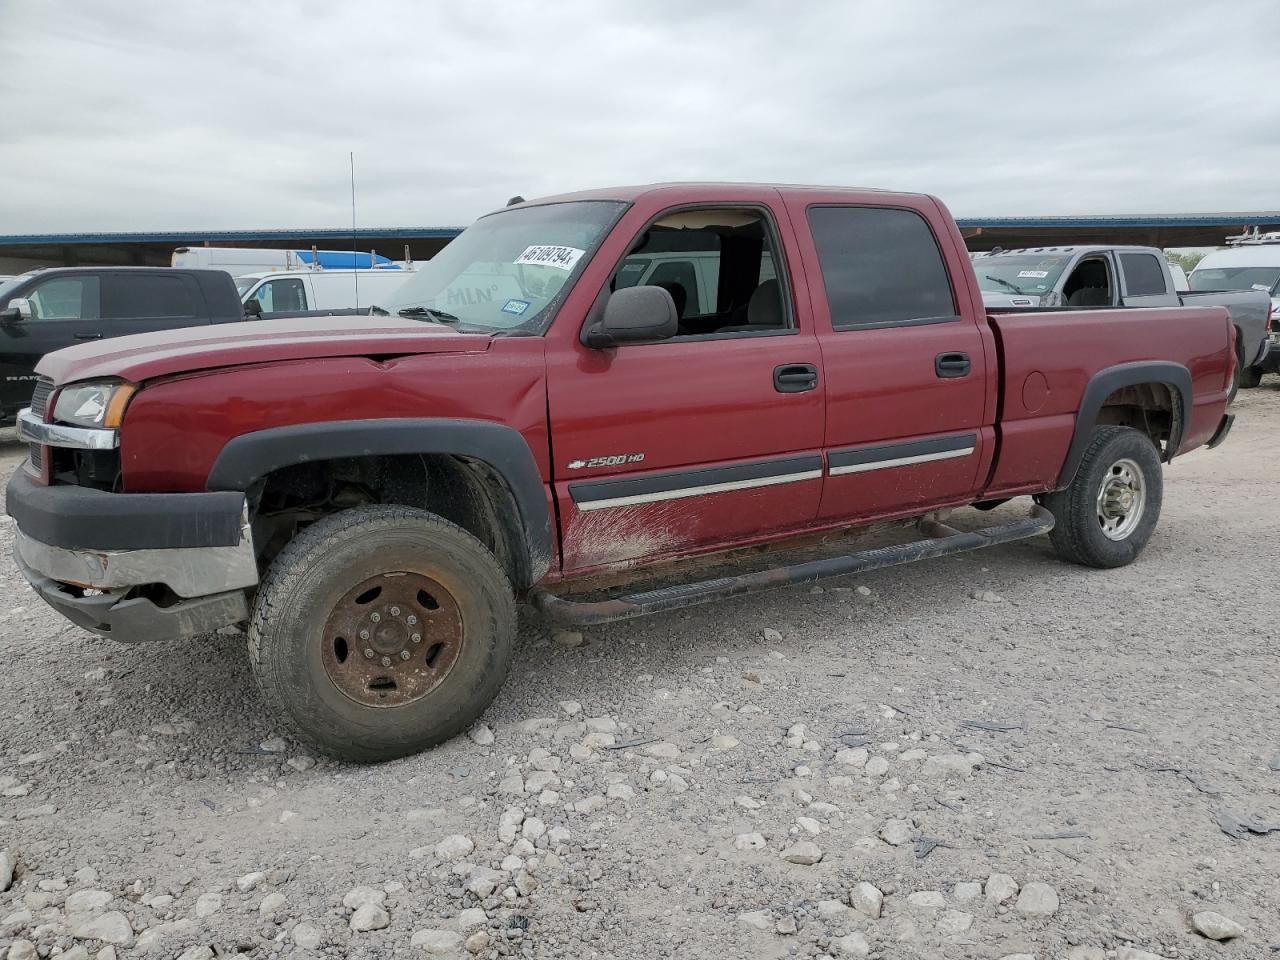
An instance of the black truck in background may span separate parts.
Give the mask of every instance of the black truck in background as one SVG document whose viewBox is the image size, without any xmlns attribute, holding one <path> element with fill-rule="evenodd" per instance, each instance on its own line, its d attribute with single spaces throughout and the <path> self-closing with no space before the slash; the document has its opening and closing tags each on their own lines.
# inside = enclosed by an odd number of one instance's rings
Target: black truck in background
<svg viewBox="0 0 1280 960">
<path fill-rule="evenodd" d="M 144 332 L 221 323 L 241 322 L 246 319 L 233 277 L 221 270 L 131 267 L 76 267 L 47 269 L 20 276 L 0 286 L 0 422 L 13 422 L 19 409 L 29 405 L 36 378 L 34 368 L 44 354 L 82 342 Z"/>
</svg>

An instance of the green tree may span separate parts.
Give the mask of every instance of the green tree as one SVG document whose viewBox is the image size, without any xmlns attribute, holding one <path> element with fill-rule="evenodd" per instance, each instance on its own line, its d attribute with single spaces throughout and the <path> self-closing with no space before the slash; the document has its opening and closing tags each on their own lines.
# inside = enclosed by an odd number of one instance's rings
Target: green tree
<svg viewBox="0 0 1280 960">
<path fill-rule="evenodd" d="M 1189 275 L 1195 267 L 1205 255 L 1203 252 L 1195 252 L 1179 253 L 1174 251 L 1166 250 L 1165 252 L 1168 262 L 1180 266 Z"/>
</svg>

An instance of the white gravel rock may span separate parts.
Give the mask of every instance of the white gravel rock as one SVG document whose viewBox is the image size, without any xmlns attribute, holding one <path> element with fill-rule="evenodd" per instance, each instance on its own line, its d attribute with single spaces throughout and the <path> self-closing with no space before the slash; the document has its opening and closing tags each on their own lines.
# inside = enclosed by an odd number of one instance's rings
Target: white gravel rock
<svg viewBox="0 0 1280 960">
<path fill-rule="evenodd" d="M 369 932 L 384 929 L 390 925 L 390 917 L 388 913 L 383 907 L 371 902 L 366 902 L 356 908 L 349 921 L 349 928 L 354 932 Z"/>
<path fill-rule="evenodd" d="M 266 878 L 266 874 L 261 871 L 255 871 L 239 877 L 236 882 L 237 889 L 242 893 L 247 893 L 252 891 L 258 887 Z"/>
<path fill-rule="evenodd" d="M 879 919 L 882 911 L 884 896 L 881 890 L 873 884 L 863 881 L 855 885 L 849 892 L 849 903 L 851 907 L 860 913 L 873 919 Z"/>
<path fill-rule="evenodd" d="M 65 911 L 69 914 L 88 914 L 95 915 L 102 912 L 114 897 L 106 891 L 94 889 L 85 889 L 74 892 L 67 897 L 64 904 Z"/>
<path fill-rule="evenodd" d="M 282 753 L 286 751 L 288 746 L 286 741 L 282 738 L 278 737 L 274 737 L 262 742 L 259 746 L 262 751 L 270 753 Z"/>
<path fill-rule="evenodd" d="M 981 762 L 982 758 L 980 754 L 974 753 L 965 754 L 954 753 L 933 755 L 926 760 L 921 768 L 921 776 L 937 779 L 945 778 L 956 779 L 964 779 L 972 775 L 975 765 Z"/>
<path fill-rule="evenodd" d="M 383 890 L 369 886 L 361 885 L 350 890 L 343 898 L 343 906 L 350 910 L 356 910 L 363 906 L 370 905 L 381 907 L 385 904 L 386 894 Z"/>
<path fill-rule="evenodd" d="M 198 897 L 195 906 L 195 916 L 198 918 L 204 918 L 217 913 L 221 910 L 223 903 L 221 895 L 216 892 L 208 892 Z"/>
<path fill-rule="evenodd" d="M 481 722 L 476 724 L 469 729 L 468 736 L 474 743 L 480 746 L 491 746 L 495 741 L 495 735 L 492 729 L 486 724 Z"/>
<path fill-rule="evenodd" d="M 435 847 L 435 856 L 444 862 L 452 862 L 469 856 L 475 848 L 474 842 L 467 836 L 459 834 L 444 837 Z"/>
<path fill-rule="evenodd" d="M 739 834 L 735 837 L 734 844 L 735 849 L 742 851 L 755 850 L 766 848 L 767 842 L 764 836 L 757 832 Z"/>
<path fill-rule="evenodd" d="M 412 935 L 410 945 L 430 955 L 447 955 L 456 953 L 463 946 L 463 937 L 458 933 L 453 931 L 437 929 L 424 929 L 416 932 Z"/>
<path fill-rule="evenodd" d="M 1019 887 L 1016 881 L 1010 875 L 997 873 L 989 876 L 984 887 L 985 898 L 989 901 L 996 904 L 1004 903 L 1014 898 L 1019 893 Z"/>
<path fill-rule="evenodd" d="M 38 957 L 36 945 L 27 940 L 21 939 L 13 941 L 6 955 L 6 960 L 37 960 Z"/>
<path fill-rule="evenodd" d="M 630 801 L 635 798 L 635 790 L 629 785 L 622 783 L 614 783 L 609 785 L 606 791 L 606 797 L 613 800 Z"/>
<path fill-rule="evenodd" d="M 1131 947 L 1125 946 L 1119 948 L 1115 955 L 1115 960 L 1166 960 L 1166 958 L 1151 952 Z"/>
<path fill-rule="evenodd" d="M 820 822 L 810 817 L 804 816 L 796 818 L 796 823 L 799 828 L 810 835 L 819 835 L 822 831 L 822 826 Z"/>
<path fill-rule="evenodd" d="M 976 899 L 982 895 L 982 885 L 974 881 L 958 882 L 953 888 L 952 895 L 957 902 L 967 902 Z"/>
<path fill-rule="evenodd" d="M 589 732 L 600 733 L 615 734 L 619 733 L 619 727 L 616 720 L 609 716 L 601 716 L 597 717 L 586 718 L 585 723 Z"/>
<path fill-rule="evenodd" d="M 1039 882 L 1033 882 L 1025 885 L 1019 894 L 1015 907 L 1018 912 L 1028 916 L 1041 917 L 1048 917 L 1056 913 L 1059 907 L 1059 898 L 1055 890 L 1046 884 Z"/>
<path fill-rule="evenodd" d="M 860 747 L 855 748 L 847 748 L 839 750 L 835 755 L 835 762 L 846 766 L 850 766 L 856 768 L 863 768 L 867 764 L 869 757 L 869 752 L 866 748 Z"/>
<path fill-rule="evenodd" d="M 525 817 L 523 809 L 516 807 L 508 807 L 500 816 L 498 833 L 500 841 L 506 844 L 513 843 L 516 839 Z"/>
<path fill-rule="evenodd" d="M 529 817 L 523 822 L 522 829 L 522 834 L 524 838 L 534 843 L 547 832 L 546 824 L 539 817 Z"/>
<path fill-rule="evenodd" d="M 937 891 L 919 891 L 908 894 L 907 901 L 911 906 L 921 909 L 935 910 L 945 907 L 946 900 L 943 894 Z"/>
<path fill-rule="evenodd" d="M 883 757 L 877 756 L 869 759 L 866 763 L 864 769 L 867 775 L 873 777 L 880 777 L 885 775 L 889 769 L 889 762 Z"/>
<path fill-rule="evenodd" d="M 310 923 L 303 922 L 294 926 L 290 935 L 295 945 L 303 949 L 314 950 L 320 947 L 322 940 L 321 930 Z"/>
<path fill-rule="evenodd" d="M 656 742 L 643 747 L 643 752 L 652 757 L 660 759 L 677 759 L 680 755 L 680 750 L 678 746 L 672 743 L 664 741 Z"/>
<path fill-rule="evenodd" d="M 737 920 L 742 925 L 754 930 L 763 931 L 773 928 L 773 921 L 768 911 L 764 910 L 756 910 L 742 913 L 738 915 Z"/>
<path fill-rule="evenodd" d="M 973 914 L 953 909 L 947 909 L 939 916 L 935 924 L 938 932 L 944 936 L 956 936 L 969 930 L 972 926 L 974 919 Z"/>
<path fill-rule="evenodd" d="M 567 700 L 557 703 L 561 710 L 568 716 L 573 717 L 582 713 L 583 708 L 581 703 L 571 700 Z"/>
<path fill-rule="evenodd" d="M 835 957 L 864 958 L 870 956 L 870 947 L 864 935 L 860 932 L 855 931 L 837 939 L 833 939 L 830 944 L 830 950 Z"/>
<path fill-rule="evenodd" d="M 460 931 L 465 931 L 480 927 L 484 927 L 487 923 L 487 916 L 484 910 L 479 908 L 469 908 L 461 911 L 458 916 L 456 922 L 457 926 Z"/>
<path fill-rule="evenodd" d="M 805 840 L 793 844 L 782 851 L 780 855 L 783 860 L 790 863 L 807 866 L 819 863 L 823 857 L 823 852 L 814 842 Z"/>
<path fill-rule="evenodd" d="M 1225 941 L 1242 936 L 1245 931 L 1242 925 L 1221 914 L 1214 911 L 1202 911 L 1193 915 L 1192 924 L 1196 931 L 1209 939 L 1217 941 Z"/>
<path fill-rule="evenodd" d="M 70 935 L 77 939 L 97 940 L 116 945 L 127 945 L 133 940 L 133 929 L 127 917 L 121 912 L 115 911 L 93 917 L 83 916 L 73 916 L 68 925 Z"/>
<path fill-rule="evenodd" d="M 189 947 L 177 956 L 177 960 L 213 960 L 215 955 L 211 948 L 206 945 L 200 944 Z M 64 954 L 62 960 L 68 960 Z"/>
<path fill-rule="evenodd" d="M 898 846 L 908 843 L 911 839 L 914 831 L 912 825 L 905 820 L 897 819 L 889 819 L 881 826 L 878 832 L 882 840 L 891 845 Z"/>
<path fill-rule="evenodd" d="M 287 903 L 287 897 L 283 894 L 279 892 L 274 892 L 265 896 L 259 905 L 259 912 L 262 917 L 270 917 L 274 915 L 283 908 Z"/>
</svg>

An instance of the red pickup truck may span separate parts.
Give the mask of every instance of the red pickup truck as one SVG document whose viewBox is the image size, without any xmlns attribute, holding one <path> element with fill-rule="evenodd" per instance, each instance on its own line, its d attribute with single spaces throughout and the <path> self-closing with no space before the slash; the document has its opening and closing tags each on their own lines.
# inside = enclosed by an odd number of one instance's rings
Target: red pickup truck
<svg viewBox="0 0 1280 960">
<path fill-rule="evenodd" d="M 665 610 L 752 590 L 937 556 L 1047 533 L 1063 558 L 1101 568 L 1132 562 L 1150 537 L 1161 507 L 1161 461 L 1225 437 L 1236 351 L 1226 309 L 1185 307 L 988 313 L 955 222 L 933 197 L 847 189 L 737 185 L 670 185 L 604 190 L 510 205 L 469 227 L 384 305 L 387 316 L 289 319 L 133 336 L 59 351 L 44 358 L 32 407 L 19 417 L 31 458 L 7 486 L 21 570 L 45 601 L 80 626 L 125 641 L 189 636 L 246 623 L 252 666 L 269 703 L 299 732 L 336 756 L 375 761 L 419 750 L 464 730 L 497 694 L 511 657 L 519 597 L 560 623 L 590 623 Z M 917 517 L 915 540 L 703 580 L 707 554 Z M 1029 494 L 1030 515 L 965 533 L 942 522 L 949 508 L 986 507 Z M 585 597 L 579 587 L 626 568 L 637 579 L 662 561 L 668 585 Z"/>
</svg>

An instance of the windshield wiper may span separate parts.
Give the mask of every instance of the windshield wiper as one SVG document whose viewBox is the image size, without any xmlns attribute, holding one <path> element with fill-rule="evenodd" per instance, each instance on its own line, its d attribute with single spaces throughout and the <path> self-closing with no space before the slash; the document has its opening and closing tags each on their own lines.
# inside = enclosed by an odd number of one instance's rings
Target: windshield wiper
<svg viewBox="0 0 1280 960">
<path fill-rule="evenodd" d="M 1016 293 L 1022 295 L 1027 293 L 1014 284 L 1002 278 L 984 273 L 985 278 L 1002 285 L 1012 290 Z"/>
<path fill-rule="evenodd" d="M 461 322 L 460 318 L 448 312 L 422 306 L 416 306 L 397 310 L 398 316 L 409 318 L 424 318 L 438 322 L 452 325 Z"/>
</svg>

